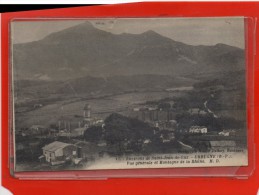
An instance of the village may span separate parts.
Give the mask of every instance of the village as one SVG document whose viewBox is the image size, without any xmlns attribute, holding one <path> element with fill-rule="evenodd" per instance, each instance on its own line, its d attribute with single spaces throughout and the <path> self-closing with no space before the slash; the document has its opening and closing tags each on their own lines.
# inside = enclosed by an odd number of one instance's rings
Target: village
<svg viewBox="0 0 259 195">
<path fill-rule="evenodd" d="M 107 156 L 128 155 L 140 153 L 154 153 L 199 152 L 206 152 L 210 150 L 219 150 L 222 148 L 236 148 L 240 141 L 242 136 L 239 129 L 222 129 L 218 131 L 209 130 L 209 127 L 204 125 L 193 125 L 185 126 L 182 118 L 208 118 L 211 120 L 218 120 L 215 116 L 204 109 L 196 108 L 191 108 L 184 112 L 179 114 L 179 112 L 172 108 L 170 102 L 159 104 L 143 104 L 132 108 L 127 112 L 127 116 L 114 113 L 105 118 L 99 118 L 91 114 L 92 109 L 90 104 L 86 104 L 82 109 L 82 116 L 67 117 L 63 116 L 58 120 L 56 125 L 52 125 L 48 127 L 36 124 L 26 129 L 16 130 L 16 137 L 17 140 L 16 147 L 17 160 L 23 159 L 49 165 L 51 166 L 68 164 L 68 166 L 84 166 L 88 163 Z M 124 134 L 120 138 L 115 134 Z M 136 133 L 134 134 L 128 133 L 127 131 L 131 131 Z M 108 119 L 113 121 L 107 122 Z M 123 129 L 130 127 L 128 130 Z M 127 123 L 125 127 L 123 125 Z"/>
</svg>

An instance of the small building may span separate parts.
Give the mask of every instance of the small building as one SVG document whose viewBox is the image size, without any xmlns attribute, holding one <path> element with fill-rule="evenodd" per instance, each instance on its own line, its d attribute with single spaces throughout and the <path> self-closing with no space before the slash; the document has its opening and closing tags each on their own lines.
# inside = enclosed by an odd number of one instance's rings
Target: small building
<svg viewBox="0 0 259 195">
<path fill-rule="evenodd" d="M 134 110 L 132 111 L 136 111 L 134 112 L 139 111 L 140 111 L 140 108 L 136 107 L 132 109 Z"/>
<path fill-rule="evenodd" d="M 33 125 L 29 128 L 32 130 L 41 131 L 39 130 L 43 130 L 46 128 L 44 126 L 40 125 Z"/>
<path fill-rule="evenodd" d="M 66 129 L 64 130 L 60 130 L 56 135 L 60 137 L 71 137 L 71 133 L 67 130 Z"/>
<path fill-rule="evenodd" d="M 29 129 L 22 133 L 33 135 L 37 135 L 48 134 L 48 130 L 45 126 L 39 125 L 32 125 Z"/>
<path fill-rule="evenodd" d="M 39 108 L 40 108 L 44 105 L 40 104 L 34 104 L 33 108 L 34 106 L 34 109 Z"/>
<path fill-rule="evenodd" d="M 151 143 L 151 140 L 149 139 L 145 139 L 143 142 L 143 144 L 147 144 Z"/>
<path fill-rule="evenodd" d="M 157 110 L 157 107 L 152 106 L 148 106 L 150 107 L 147 107 L 148 111 L 153 111 Z"/>
<path fill-rule="evenodd" d="M 189 113 L 193 115 L 206 115 L 207 113 L 207 112 L 198 108 L 192 108 L 188 110 Z"/>
<path fill-rule="evenodd" d="M 67 143 L 56 141 L 47 145 L 42 148 L 43 152 L 44 157 L 45 155 L 45 160 L 51 164 L 52 165 L 56 165 L 65 163 L 65 162 L 70 160 L 73 158 L 77 157 L 77 148 L 75 145 Z"/>
<path fill-rule="evenodd" d="M 193 126 L 189 129 L 189 133 L 199 133 L 206 134 L 207 132 L 207 127 L 201 126 Z"/>
<path fill-rule="evenodd" d="M 86 127 L 80 127 L 82 128 L 77 128 L 72 130 L 71 135 L 71 137 L 83 136 L 85 131 L 86 131 Z"/>
<path fill-rule="evenodd" d="M 54 129 L 49 129 L 49 136 L 57 136 L 58 130 Z"/>
<path fill-rule="evenodd" d="M 92 125 L 96 125 L 101 126 L 104 124 L 104 120 L 102 119 L 97 119 L 95 118 L 92 123 L 94 124 Z"/>
<path fill-rule="evenodd" d="M 219 135 L 224 136 L 229 136 L 230 134 L 231 133 L 226 131 L 222 131 L 218 133 Z"/>
<path fill-rule="evenodd" d="M 236 135 L 236 131 L 234 130 L 228 129 L 230 130 L 224 130 L 218 133 L 219 135 L 226 136 L 232 136 Z"/>
</svg>

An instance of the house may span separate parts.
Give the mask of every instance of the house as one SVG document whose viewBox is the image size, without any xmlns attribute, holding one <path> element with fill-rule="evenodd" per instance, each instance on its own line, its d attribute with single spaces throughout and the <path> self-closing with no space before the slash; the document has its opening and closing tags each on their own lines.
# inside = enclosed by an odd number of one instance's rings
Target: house
<svg viewBox="0 0 259 195">
<path fill-rule="evenodd" d="M 149 110 L 147 111 L 153 111 L 157 110 L 157 107 L 154 107 L 150 106 L 146 108 Z"/>
<path fill-rule="evenodd" d="M 200 133 L 204 134 L 207 133 L 207 127 L 201 126 L 193 126 L 189 129 L 189 133 Z"/>
<path fill-rule="evenodd" d="M 188 110 L 189 113 L 193 115 L 206 115 L 207 113 L 207 112 L 198 108 L 192 108 Z"/>
<path fill-rule="evenodd" d="M 94 119 L 93 121 L 93 125 L 103 126 L 102 125 L 104 124 L 104 120 L 102 119 Z"/>
<path fill-rule="evenodd" d="M 47 129 L 45 129 L 47 128 L 41 125 L 32 125 L 29 129 L 29 134 L 39 134 L 48 133 Z"/>
<path fill-rule="evenodd" d="M 71 135 L 71 137 L 75 137 L 84 135 L 85 130 L 86 132 L 86 127 L 80 127 L 82 128 L 77 128 L 72 130 Z"/>
<path fill-rule="evenodd" d="M 151 143 L 151 140 L 149 139 L 145 139 L 143 142 L 143 144 L 147 144 Z"/>
<path fill-rule="evenodd" d="M 219 135 L 226 136 L 231 136 L 232 134 L 232 136 L 235 135 L 236 135 L 236 131 L 234 130 L 228 129 L 230 130 L 224 130 L 218 133 Z"/>
<path fill-rule="evenodd" d="M 64 130 L 60 130 L 57 134 L 57 136 L 62 137 L 71 137 L 71 133 L 67 130 L 66 129 Z"/>
<path fill-rule="evenodd" d="M 77 157 L 77 148 L 75 145 L 67 143 L 56 141 L 53 142 L 47 145 L 42 148 L 43 152 L 44 157 L 45 155 L 45 160 L 51 164 L 52 165 L 56 165 L 65 163 L 65 162 L 70 160 L 73 158 Z"/>
<path fill-rule="evenodd" d="M 140 111 L 140 108 L 136 107 L 137 108 L 133 108 L 133 112 L 134 111 L 137 112 L 135 111 Z"/>
<path fill-rule="evenodd" d="M 217 134 L 224 136 L 229 136 L 230 134 L 231 133 L 226 131 L 222 131 Z"/>
</svg>

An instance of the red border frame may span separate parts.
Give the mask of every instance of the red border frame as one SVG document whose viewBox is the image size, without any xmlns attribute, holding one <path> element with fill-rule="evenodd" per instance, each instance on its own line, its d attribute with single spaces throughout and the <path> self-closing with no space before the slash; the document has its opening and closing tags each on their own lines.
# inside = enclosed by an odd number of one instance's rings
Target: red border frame
<svg viewBox="0 0 259 195">
<path fill-rule="evenodd" d="M 251 17 L 259 17 L 259 3 L 253 2 L 205 3 L 186 3 L 188 2 L 174 3 L 142 3 L 100 6 L 84 7 L 68 8 L 49 10 L 18 12 L 2 14 L 2 110 L 2 157 L 3 185 L 9 189 L 15 194 L 48 194 L 48 195 L 60 193 L 64 194 L 100 194 L 104 193 L 109 194 L 119 193 L 128 194 L 163 194 L 177 192 L 177 194 L 184 194 L 191 192 L 194 194 L 228 194 L 232 193 L 239 194 L 255 194 L 259 184 L 257 168 L 254 172 L 247 180 L 235 180 L 227 178 L 199 178 L 163 179 L 159 178 L 153 179 L 142 179 L 138 178 L 132 179 L 109 179 L 104 181 L 37 181 L 22 181 L 12 177 L 8 168 L 8 130 L 9 124 L 8 119 L 9 114 L 8 110 L 9 88 L 8 83 L 9 79 L 8 74 L 8 61 L 9 49 L 8 34 L 9 30 L 8 25 L 9 21 L 14 18 L 45 18 L 54 17 L 63 18 L 67 17 L 71 18 L 76 17 L 126 17 L 167 17 L 171 16 L 176 17 L 244 16 Z M 257 56 L 253 59 L 253 33 L 248 32 L 248 51 L 247 55 L 249 60 L 247 64 L 249 68 L 247 74 L 249 75 L 248 86 L 249 91 L 248 96 L 248 112 L 249 130 L 258 127 L 259 123 L 255 122 L 253 128 L 253 120 L 257 115 L 257 105 L 255 100 L 259 97 L 259 93 L 256 88 L 253 95 L 253 78 L 256 87 L 258 79 L 256 75 L 259 70 L 256 65 L 259 59 Z M 103 171 L 105 175 L 111 175 L 120 177 L 126 175 L 135 177 L 139 174 L 146 176 L 154 174 L 170 176 L 172 169 L 156 169 L 152 170 L 122 170 L 116 171 L 116 176 L 113 171 Z M 251 172 L 255 161 L 259 159 L 257 154 L 254 159 L 253 143 L 259 143 L 259 139 L 256 132 L 249 131 L 249 146 L 252 150 L 249 149 L 249 163 L 252 162 L 247 168 L 241 167 L 236 174 L 241 176 Z M 222 175 L 233 172 L 234 175 L 237 168 L 229 167 L 227 168 L 213 168 L 205 169 L 195 168 L 190 170 L 196 175 L 203 174 L 207 175 L 212 174 Z M 257 21 L 249 19 L 247 23 L 249 28 L 253 30 L 253 26 Z M 185 169 L 174 169 L 173 173 L 177 172 L 182 173 Z M 255 62 L 254 70 L 252 68 L 253 62 Z M 62 187 L 65 182 L 66 188 Z M 76 174 L 79 172 L 70 172 Z M 44 174 L 48 176 L 49 172 Z M 258 30 L 256 34 L 258 38 Z M 253 110 L 255 111 L 253 116 Z"/>
</svg>

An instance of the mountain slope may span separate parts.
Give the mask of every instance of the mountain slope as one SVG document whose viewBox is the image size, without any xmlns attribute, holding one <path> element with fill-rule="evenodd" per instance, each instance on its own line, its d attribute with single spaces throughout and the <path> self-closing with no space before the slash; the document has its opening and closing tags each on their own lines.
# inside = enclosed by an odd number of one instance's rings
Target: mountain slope
<svg viewBox="0 0 259 195">
<path fill-rule="evenodd" d="M 57 94 L 69 95 L 86 94 L 96 95 L 115 94 L 127 92 L 149 90 L 154 91 L 158 90 L 160 91 L 169 88 L 176 88 L 181 87 L 190 86 L 197 82 L 197 79 L 192 79 L 181 77 L 174 77 L 163 75 L 134 75 L 130 76 L 115 76 L 104 78 L 87 76 L 82 78 L 70 79 L 66 81 L 54 81 L 20 80 L 14 83 L 15 89 L 15 97 L 22 100 L 30 97 L 30 99 L 36 99 L 44 97 L 45 98 Z"/>
<path fill-rule="evenodd" d="M 105 77 L 119 75 L 154 74 L 167 75 L 179 75 L 190 74 L 200 72 L 204 73 L 209 72 L 233 71 L 244 69 L 244 50 L 226 45 L 222 44 L 218 44 L 214 46 L 193 46 L 174 41 L 159 34 L 153 31 L 148 31 L 141 34 L 127 34 L 125 33 L 117 35 L 97 29 L 88 22 L 57 32 L 53 33 L 41 40 L 29 43 L 17 44 L 13 46 L 13 59 L 15 79 L 65 80 L 70 79 L 87 76 L 100 76 Z"/>
</svg>

